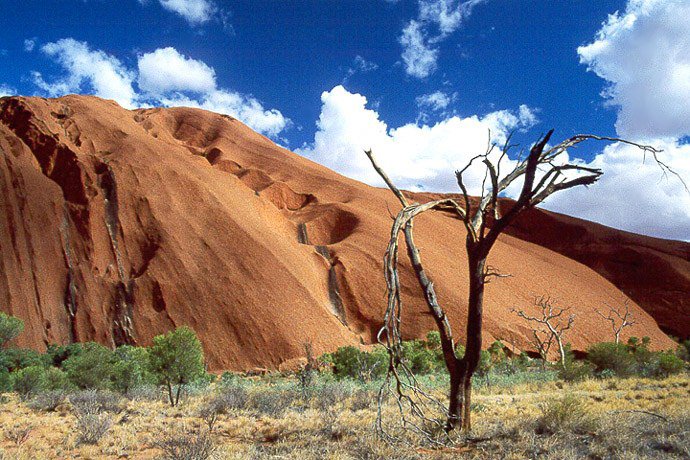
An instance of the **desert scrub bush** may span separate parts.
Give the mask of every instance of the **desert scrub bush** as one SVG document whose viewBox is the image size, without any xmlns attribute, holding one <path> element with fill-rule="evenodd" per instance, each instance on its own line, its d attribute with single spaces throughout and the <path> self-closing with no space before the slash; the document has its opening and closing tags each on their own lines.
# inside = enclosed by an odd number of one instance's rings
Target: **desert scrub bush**
<svg viewBox="0 0 690 460">
<path fill-rule="evenodd" d="M 46 390 L 35 395 L 26 402 L 26 406 L 35 411 L 42 412 L 53 412 L 61 405 L 66 402 L 67 398 L 66 392 L 63 390 Z"/>
<path fill-rule="evenodd" d="M 275 418 L 280 418 L 285 412 L 299 397 L 299 392 L 294 387 L 281 387 L 275 386 L 265 387 L 261 386 L 253 389 L 249 396 L 247 408 L 254 411 L 258 414 L 268 416 Z"/>
<path fill-rule="evenodd" d="M 381 377 L 387 372 L 389 356 L 383 347 L 375 346 L 370 353 L 351 346 L 339 347 L 334 353 L 324 355 L 323 360 L 324 362 L 332 365 L 333 372 L 337 379 L 348 378 L 352 378 L 360 380 L 362 382 L 368 382 Z"/>
<path fill-rule="evenodd" d="M 0 349 L 0 367 L 6 368 L 10 373 L 30 366 L 45 366 L 45 359 L 41 354 L 34 350 L 22 348 L 9 348 L 5 349 Z"/>
<path fill-rule="evenodd" d="M 168 460 L 206 460 L 212 457 L 216 449 L 213 440 L 208 432 L 198 432 L 188 431 L 183 428 L 179 428 L 165 434 L 163 438 L 154 442 L 154 446 L 162 451 L 161 459 Z"/>
<path fill-rule="evenodd" d="M 536 422 L 535 431 L 539 434 L 554 434 L 564 431 L 569 431 L 577 433 L 586 433 L 595 430 L 597 426 L 596 420 L 587 410 L 583 401 L 572 394 L 568 394 L 558 399 L 550 401 L 541 406 L 541 413 Z"/>
<path fill-rule="evenodd" d="M 48 386 L 48 382 L 46 376 L 46 369 L 40 365 L 35 366 L 30 366 L 16 371 L 11 374 L 11 379 L 12 387 L 19 395 L 21 399 L 26 399 L 38 393 L 46 390 Z"/>
<path fill-rule="evenodd" d="M 174 407 L 179 403 L 181 391 L 186 386 L 193 382 L 205 377 L 204 364 L 204 358 L 201 343 L 192 329 L 183 326 L 166 334 L 154 337 L 153 344 L 149 350 L 149 367 L 157 383 L 165 386 L 168 392 L 169 403 Z M 172 391 L 176 386 L 176 392 Z"/>
<path fill-rule="evenodd" d="M 604 376 L 612 374 L 621 377 L 627 377 L 633 375 L 636 369 L 636 361 L 628 346 L 620 343 L 607 342 L 592 344 L 587 351 L 587 360 L 594 365 L 595 371 L 599 376 Z"/>
<path fill-rule="evenodd" d="M 203 419 L 209 429 L 209 433 L 213 431 L 216 421 L 220 415 L 225 415 L 233 411 L 245 409 L 249 398 L 245 388 L 239 385 L 231 385 L 223 386 L 203 400 L 198 412 L 199 417 Z"/>
<path fill-rule="evenodd" d="M 5 439 L 13 443 L 15 446 L 20 447 L 27 441 L 34 429 L 33 425 L 25 424 L 17 424 L 7 427 L 4 431 L 4 435 Z"/>
<path fill-rule="evenodd" d="M 110 429 L 113 423 L 113 419 L 111 415 L 107 413 L 93 412 L 77 413 L 77 421 L 76 428 L 77 438 L 76 440 L 77 444 L 82 444 L 93 445 L 97 444 L 100 440 Z"/>
<path fill-rule="evenodd" d="M 567 382 L 578 382 L 593 377 L 594 373 L 594 369 L 592 364 L 588 362 L 566 361 L 565 366 L 560 366 L 558 370 L 558 378 L 559 378 Z"/>
<path fill-rule="evenodd" d="M 82 345 L 82 350 L 78 353 L 71 356 L 62 363 L 62 367 L 65 371 L 71 382 L 77 387 L 83 389 L 102 389 L 111 388 L 112 384 L 112 380 L 114 357 L 113 352 L 109 349 L 95 342 L 90 342 Z"/>
<path fill-rule="evenodd" d="M 22 320 L 13 316 L 7 314 L 3 312 L 0 312 L 0 348 L 2 348 L 9 342 L 19 336 L 24 329 L 24 324 Z"/>
<path fill-rule="evenodd" d="M 107 412 L 118 413 L 123 410 L 123 397 L 116 393 L 105 390 L 95 390 L 83 390 L 70 394 L 68 398 L 70 403 L 74 409 L 76 414 L 83 414 Z"/>
<path fill-rule="evenodd" d="M 149 370 L 149 358 L 147 348 L 124 345 L 117 348 L 114 352 L 114 362 L 112 366 L 112 384 L 114 389 L 123 394 L 127 394 L 131 389 L 155 383 L 155 379 Z"/>
<path fill-rule="evenodd" d="M 331 382 L 325 382 L 315 387 L 313 400 L 317 409 L 324 411 L 335 406 L 337 403 L 344 402 L 353 395 L 356 386 L 354 382 L 345 381 Z"/>
<path fill-rule="evenodd" d="M 656 361 L 656 365 L 653 373 L 655 377 L 665 377 L 682 372 L 686 366 L 683 360 L 671 351 L 665 351 L 657 354 Z"/>
</svg>

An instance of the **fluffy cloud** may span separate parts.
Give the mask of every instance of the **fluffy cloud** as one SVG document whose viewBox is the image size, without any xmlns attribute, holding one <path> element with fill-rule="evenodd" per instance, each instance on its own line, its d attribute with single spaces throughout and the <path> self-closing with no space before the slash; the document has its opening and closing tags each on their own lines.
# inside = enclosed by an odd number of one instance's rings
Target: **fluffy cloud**
<svg viewBox="0 0 690 460">
<path fill-rule="evenodd" d="M 196 25 L 202 24 L 209 21 L 218 10 L 214 3 L 209 0 L 158 0 L 161 6 L 168 11 L 178 14 L 191 24 Z M 149 0 L 139 0 L 140 3 L 145 4 Z"/>
<path fill-rule="evenodd" d="M 399 41 L 403 48 L 402 57 L 406 73 L 411 76 L 418 78 L 425 78 L 436 70 L 439 50 L 431 47 L 426 36 L 421 24 L 413 19 L 403 30 L 402 34 Z"/>
<path fill-rule="evenodd" d="M 420 109 L 429 109 L 433 111 L 440 111 L 446 109 L 453 100 L 457 97 L 457 92 L 450 96 L 442 91 L 435 91 L 435 92 L 418 96 L 415 100 Z"/>
<path fill-rule="evenodd" d="M 5 84 L 0 84 L 0 97 L 10 96 L 16 94 L 16 90 L 13 88 Z"/>
<path fill-rule="evenodd" d="M 408 75 L 418 78 L 425 78 L 432 74 L 437 68 L 437 62 L 439 55 L 437 44 L 444 40 L 459 28 L 462 22 L 470 15 L 473 8 L 486 0 L 418 0 L 419 14 L 417 19 L 410 20 L 403 29 L 399 42 L 403 48 L 402 57 L 405 70 Z"/>
<path fill-rule="evenodd" d="M 615 13 L 609 16 L 592 43 L 577 49 L 581 60 L 589 69 L 609 83 L 604 95 L 611 104 L 620 107 L 616 127 L 620 135 L 649 138 L 662 137 L 678 138 L 690 133 L 690 3 L 686 0 L 630 0 L 623 14 Z"/>
<path fill-rule="evenodd" d="M 350 93 L 341 85 L 321 94 L 322 108 L 313 143 L 303 146 L 298 152 L 345 175 L 371 184 L 382 185 L 363 152 L 366 149 L 372 149 L 381 165 L 399 186 L 410 189 L 425 189 L 437 191 L 458 191 L 453 172 L 456 168 L 463 167 L 471 157 L 486 150 L 490 132 L 495 142 L 503 142 L 509 131 L 524 125 L 519 115 L 507 110 L 493 112 L 483 117 L 473 116 L 465 118 L 454 116 L 446 119 L 432 126 L 426 125 L 408 124 L 397 128 L 389 128 L 376 111 L 367 108 L 367 100 L 363 95 Z M 479 192 L 483 175 L 482 168 L 478 167 L 468 172 L 468 186 L 473 193 Z"/>
<path fill-rule="evenodd" d="M 36 38 L 31 38 L 33 39 L 25 39 L 23 45 L 25 51 L 27 52 L 31 52 L 34 50 L 36 43 Z"/>
<path fill-rule="evenodd" d="M 256 131 L 275 138 L 280 133 L 290 125 L 290 120 L 283 116 L 281 112 L 275 109 L 265 109 L 259 101 L 252 97 L 239 94 L 240 93 L 224 90 L 214 90 L 195 99 L 190 98 L 178 93 L 159 99 L 164 106 L 179 106 L 196 107 L 232 116 L 242 121 Z"/>
<path fill-rule="evenodd" d="M 545 208 L 590 220 L 614 227 L 638 233 L 669 239 L 690 240 L 690 195 L 684 189 L 678 178 L 672 175 L 665 175 L 657 164 L 648 156 L 644 162 L 642 153 L 638 148 L 623 144 L 616 143 L 606 147 L 588 166 L 600 168 L 605 172 L 597 183 L 587 188 L 579 187 L 560 194 L 552 195 L 544 204 Z M 686 179 L 690 178 L 690 145 L 682 145 L 672 141 L 655 141 L 654 145 L 665 150 L 660 155 L 666 163 L 682 177 Z"/>
<path fill-rule="evenodd" d="M 475 6 L 486 0 L 419 0 L 419 14 L 420 20 L 427 22 L 436 23 L 443 37 L 452 33 L 459 28 L 463 20 L 467 18 Z"/>
<path fill-rule="evenodd" d="M 610 15 L 590 44 L 578 48 L 579 60 L 609 84 L 603 94 L 609 104 L 618 108 L 617 131 L 620 136 L 663 148 L 658 157 L 690 185 L 690 145 L 679 140 L 690 134 L 690 3 L 684 0 L 629 0 L 624 13 Z M 605 175 L 589 189 L 577 188 L 551 197 L 544 203 L 544 207 L 618 228 L 659 237 L 690 240 L 690 196 L 679 178 L 671 174 L 665 175 L 659 166 L 648 156 L 643 163 L 644 155 L 638 148 L 616 143 L 606 147 L 587 165 L 603 169 Z"/>
<path fill-rule="evenodd" d="M 134 73 L 125 68 L 118 59 L 99 50 L 91 50 L 86 43 L 67 38 L 43 45 L 41 51 L 56 60 L 67 73 L 65 77 L 51 83 L 46 82 L 40 73 L 36 72 L 32 74 L 36 85 L 51 96 L 61 95 L 66 93 L 87 91 L 104 98 L 113 99 L 125 108 L 134 108 L 137 97 L 131 85 L 134 79 Z"/>
<path fill-rule="evenodd" d="M 188 91 L 198 93 L 206 93 L 216 89 L 216 82 L 215 71 L 203 62 L 185 57 L 174 48 L 168 46 L 140 56 L 138 60 L 138 85 L 141 90 L 154 95 L 159 95 L 175 91 Z"/>
<path fill-rule="evenodd" d="M 91 50 L 85 42 L 79 42 L 72 39 L 64 39 L 44 45 L 41 50 L 60 64 L 65 72 L 64 76 L 48 83 L 39 72 L 33 72 L 33 80 L 42 93 L 51 96 L 58 96 L 70 93 L 91 93 L 101 97 L 113 99 L 127 109 L 143 105 L 185 106 L 197 107 L 233 116 L 259 132 L 275 137 L 290 125 L 290 120 L 275 109 L 266 109 L 256 98 L 218 87 L 214 69 L 202 62 L 183 55 L 173 48 L 163 48 L 138 56 L 138 72 L 128 69 L 116 58 L 98 50 Z M 139 90 L 135 90 L 133 85 L 136 80 Z"/>
</svg>

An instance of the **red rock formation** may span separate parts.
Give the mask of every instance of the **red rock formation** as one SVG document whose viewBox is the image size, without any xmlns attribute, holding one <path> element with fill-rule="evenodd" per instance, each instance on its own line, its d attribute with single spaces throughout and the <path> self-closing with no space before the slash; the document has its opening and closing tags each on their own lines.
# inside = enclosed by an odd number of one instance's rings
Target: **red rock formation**
<svg viewBox="0 0 690 460">
<path fill-rule="evenodd" d="M 353 181 L 275 145 L 234 119 L 196 109 L 151 109 L 128 111 L 111 102 L 92 97 L 70 96 L 58 99 L 5 98 L 0 101 L 0 209 L 0 308 L 25 320 L 26 329 L 18 344 L 40 348 L 49 343 L 95 340 L 107 344 L 149 344 L 153 336 L 185 323 L 200 335 L 212 369 L 274 368 L 303 354 L 303 344 L 309 340 L 319 354 L 345 344 L 371 343 L 380 325 L 385 303 L 381 264 L 391 223 L 387 208 L 398 209 L 391 193 Z M 547 294 L 572 308 L 578 315 L 569 340 L 578 348 L 610 338 L 608 326 L 592 313 L 605 302 L 616 303 L 631 295 L 638 324 L 625 331 L 636 336 L 649 335 L 657 348 L 673 345 L 639 303 L 653 313 L 661 312 L 665 327 L 685 324 L 678 332 L 688 334 L 687 322 L 668 322 L 669 315 L 689 316 L 687 303 L 678 302 L 676 311 L 655 303 L 657 289 L 678 291 L 664 300 L 688 298 L 688 245 L 628 235 L 582 221 L 535 210 L 510 234 L 499 240 L 489 263 L 514 276 L 491 284 L 486 294 L 486 343 L 498 338 L 519 348 L 528 347 L 526 325 L 509 311 L 513 306 L 530 310 L 533 296 Z M 466 291 L 463 226 L 449 216 L 439 213 L 419 218 L 417 238 L 442 303 L 450 310 L 456 335 L 462 336 Z M 408 336 L 420 336 L 433 327 L 410 271 L 403 272 L 404 293 L 411 297 L 406 307 Z M 664 266 L 664 285 L 658 286 L 638 274 Z M 608 254 L 629 254 L 631 250 L 641 255 L 629 264 L 610 264 Z"/>
</svg>

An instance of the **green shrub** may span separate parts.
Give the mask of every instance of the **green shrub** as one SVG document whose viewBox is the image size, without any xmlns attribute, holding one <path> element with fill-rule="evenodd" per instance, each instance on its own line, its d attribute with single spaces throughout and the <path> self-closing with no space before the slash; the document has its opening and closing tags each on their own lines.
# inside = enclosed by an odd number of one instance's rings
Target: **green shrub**
<svg viewBox="0 0 690 460">
<path fill-rule="evenodd" d="M 333 364 L 333 374 L 339 379 L 348 377 L 358 379 L 364 382 L 383 376 L 387 372 L 389 360 L 387 352 L 383 347 L 374 347 L 370 353 L 351 346 L 337 348 L 336 352 L 324 356 L 324 361 Z"/>
<path fill-rule="evenodd" d="M 4 367 L 10 372 L 11 372 L 31 366 L 44 366 L 45 360 L 43 356 L 34 350 L 22 348 L 8 348 L 0 350 L 0 367 Z"/>
<path fill-rule="evenodd" d="M 128 393 L 134 388 L 144 385 L 153 384 L 155 381 L 153 376 L 149 370 L 149 357 L 147 348 L 125 345 L 117 348 L 114 353 L 114 361 L 112 369 L 112 383 L 114 389 L 124 394 Z"/>
<path fill-rule="evenodd" d="M 80 343 L 72 343 L 65 345 L 60 345 L 52 344 L 48 345 L 45 355 L 47 363 L 61 369 L 64 362 L 71 357 L 83 352 L 83 345 Z"/>
<path fill-rule="evenodd" d="M 658 352 L 657 367 L 654 374 L 659 377 L 664 377 L 682 372 L 685 368 L 685 364 L 683 360 L 670 351 Z"/>
<path fill-rule="evenodd" d="M 46 386 L 46 390 L 51 391 L 59 391 L 70 390 L 74 388 L 74 386 L 71 382 L 66 372 L 54 367 L 48 367 L 45 371 L 46 378 L 47 382 Z"/>
<path fill-rule="evenodd" d="M 191 383 L 205 376 L 203 350 L 200 342 L 193 330 L 187 327 L 181 327 L 164 335 L 159 335 L 153 339 L 153 344 L 149 351 L 149 363 L 151 372 L 158 383 L 167 387 L 170 405 L 174 406 L 178 404 L 182 387 Z M 173 389 L 177 385 L 177 393 L 173 395 Z"/>
<path fill-rule="evenodd" d="M 429 346 L 427 342 L 419 340 L 407 341 L 403 343 L 403 354 L 407 364 L 413 373 L 420 375 L 433 373 L 445 367 L 442 353 L 440 349 L 434 349 Z"/>
<path fill-rule="evenodd" d="M 0 395 L 3 393 L 12 391 L 12 380 L 11 375 L 7 369 L 1 366 L 0 367 Z"/>
<path fill-rule="evenodd" d="M 686 340 L 679 343 L 676 351 L 676 355 L 681 359 L 686 362 L 690 362 L 690 340 Z"/>
<path fill-rule="evenodd" d="M 36 395 L 38 393 L 46 390 L 48 386 L 48 382 L 46 374 L 46 369 L 42 366 L 29 366 L 11 373 L 12 387 L 20 396 L 23 399 Z"/>
<path fill-rule="evenodd" d="M 4 312 L 0 312 L 0 348 L 4 347 L 9 342 L 19 336 L 24 328 L 24 322 L 18 318 L 8 315 Z"/>
<path fill-rule="evenodd" d="M 111 380 L 113 373 L 114 356 L 111 350 L 95 342 L 89 342 L 82 345 L 82 351 L 71 356 L 63 362 L 62 366 L 68 376 L 70 381 L 77 387 L 83 389 L 105 389 L 111 387 Z"/>
<path fill-rule="evenodd" d="M 582 400 L 571 394 L 567 394 L 559 399 L 550 401 L 541 407 L 542 412 L 541 416 L 537 419 L 535 430 L 538 434 L 553 434 L 565 431 L 569 431 L 581 434 L 587 432 L 593 432 L 596 428 L 596 420 L 588 412 Z"/>
<path fill-rule="evenodd" d="M 596 373 L 601 376 L 605 376 L 611 373 L 620 377 L 626 377 L 634 374 L 636 369 L 636 359 L 630 351 L 630 347 L 619 343 L 605 342 L 591 345 L 588 350 L 587 360 L 594 365 Z"/>
<path fill-rule="evenodd" d="M 566 361 L 566 365 L 559 368 L 558 373 L 559 378 L 568 382 L 573 382 L 585 380 L 593 376 L 594 374 L 594 369 L 592 364 L 588 362 L 581 362 L 572 360 L 570 361 Z"/>
</svg>

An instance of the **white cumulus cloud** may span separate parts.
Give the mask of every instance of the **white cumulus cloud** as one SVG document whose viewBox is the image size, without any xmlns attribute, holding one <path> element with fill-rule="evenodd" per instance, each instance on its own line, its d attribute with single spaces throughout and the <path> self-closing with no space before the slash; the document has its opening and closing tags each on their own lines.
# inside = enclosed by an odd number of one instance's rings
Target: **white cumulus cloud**
<svg viewBox="0 0 690 460">
<path fill-rule="evenodd" d="M 592 42 L 577 49 L 580 59 L 589 69 L 608 82 L 608 86 L 604 94 L 609 103 L 619 108 L 616 128 L 620 135 L 651 138 L 658 137 L 678 138 L 690 133 L 690 3 L 686 0 L 630 0 L 624 12 L 610 15 Z"/>
<path fill-rule="evenodd" d="M 417 18 L 409 21 L 402 31 L 399 41 L 403 48 L 402 59 L 406 73 L 411 76 L 422 79 L 427 77 L 436 71 L 439 54 L 438 44 L 459 28 L 464 20 L 471 14 L 473 7 L 487 0 L 418 0 L 419 13 Z"/>
<path fill-rule="evenodd" d="M 418 78 L 426 78 L 436 70 L 439 50 L 431 46 L 424 30 L 419 22 L 412 20 L 408 24 L 403 30 L 402 34 L 399 41 L 403 48 L 402 57 L 406 73 L 411 76 Z"/>
<path fill-rule="evenodd" d="M 518 114 L 505 110 L 490 113 L 482 117 L 476 116 L 463 117 L 453 116 L 433 125 L 408 124 L 392 129 L 381 119 L 376 111 L 367 107 L 367 99 L 363 95 L 348 92 L 342 85 L 322 94 L 322 108 L 313 143 L 303 146 L 298 152 L 347 176 L 375 185 L 382 185 L 362 150 L 372 149 L 380 164 L 400 187 L 411 189 L 424 189 L 436 191 L 458 191 L 453 171 L 464 166 L 472 156 L 486 151 L 490 131 L 493 141 L 503 142 L 509 131 L 522 126 L 523 122 Z M 473 193 L 479 192 L 483 175 L 481 167 L 468 171 L 468 187 Z"/>
<path fill-rule="evenodd" d="M 690 240 L 690 197 L 677 177 L 671 174 L 665 174 L 649 155 L 644 162 L 640 149 L 625 144 L 615 143 L 604 148 L 602 153 L 596 156 L 587 166 L 601 168 L 604 173 L 598 182 L 587 188 L 579 187 L 552 196 L 545 201 L 544 207 L 553 210 L 629 231 L 669 239 Z M 653 146 L 664 149 L 660 156 L 671 168 L 687 181 L 690 177 L 690 145 L 681 145 L 674 141 L 654 141 Z"/>
<path fill-rule="evenodd" d="M 261 103 L 253 97 L 234 92 L 220 89 L 204 94 L 197 98 L 193 98 L 177 93 L 161 98 L 160 102 L 166 106 L 178 106 L 195 107 L 232 116 L 240 120 L 255 130 L 268 136 L 275 137 L 290 125 L 290 120 L 279 111 L 275 109 L 265 109 Z"/>
<path fill-rule="evenodd" d="M 45 81 L 40 73 L 33 71 L 34 82 L 44 91 L 52 96 L 73 92 L 89 92 L 101 97 L 114 100 L 124 107 L 133 108 L 136 104 L 136 94 L 131 85 L 135 76 L 133 72 L 125 68 L 118 59 L 99 50 L 91 50 L 86 42 L 77 41 L 71 38 L 65 38 L 42 46 L 40 51 L 56 60 L 66 72 L 65 77 L 49 83 Z"/>
<path fill-rule="evenodd" d="M 192 25 L 198 25 L 207 22 L 213 18 L 214 14 L 218 12 L 216 5 L 211 0 L 158 0 L 161 6 L 165 9 L 181 16 Z M 139 3 L 146 4 L 149 0 L 139 0 Z"/>
<path fill-rule="evenodd" d="M 415 100 L 420 109 L 429 109 L 435 111 L 440 111 L 446 109 L 458 94 L 449 95 L 441 91 L 435 91 L 435 92 L 418 96 Z"/>
<path fill-rule="evenodd" d="M 0 84 L 0 97 L 11 96 L 16 94 L 16 90 L 13 88 L 5 84 Z"/>
<path fill-rule="evenodd" d="M 623 13 L 610 14 L 592 42 L 577 49 L 580 61 L 608 83 L 602 95 L 610 105 L 618 108 L 617 133 L 622 137 L 663 149 L 658 158 L 679 175 L 666 174 L 647 154 L 646 162 L 640 149 L 621 143 L 611 144 L 586 165 L 603 169 L 604 174 L 597 183 L 588 188 L 576 188 L 551 197 L 544 203 L 544 207 L 618 228 L 658 237 L 690 240 L 690 196 L 682 182 L 690 184 L 690 145 L 680 140 L 690 134 L 690 3 L 684 0 L 629 0 Z"/>
<path fill-rule="evenodd" d="M 67 38 L 42 46 L 41 51 L 60 64 L 64 71 L 62 76 L 49 82 L 38 72 L 32 72 L 34 82 L 42 94 L 55 97 L 70 93 L 88 93 L 114 100 L 127 109 L 145 105 L 181 106 L 197 107 L 233 116 L 262 134 L 275 137 L 290 125 L 291 121 L 276 109 L 267 109 L 255 98 L 218 86 L 214 69 L 203 62 L 184 55 L 172 47 L 162 48 L 138 56 L 137 70 L 129 69 L 115 57 L 98 50 L 91 50 L 87 43 Z M 133 86 L 136 81 L 138 90 Z"/>
<path fill-rule="evenodd" d="M 138 58 L 138 86 L 143 91 L 155 95 L 159 95 L 174 91 L 188 91 L 198 93 L 206 93 L 216 89 L 216 77 L 214 69 L 200 61 L 183 56 L 174 47 L 159 48 L 153 52 L 144 54 Z"/>
</svg>

